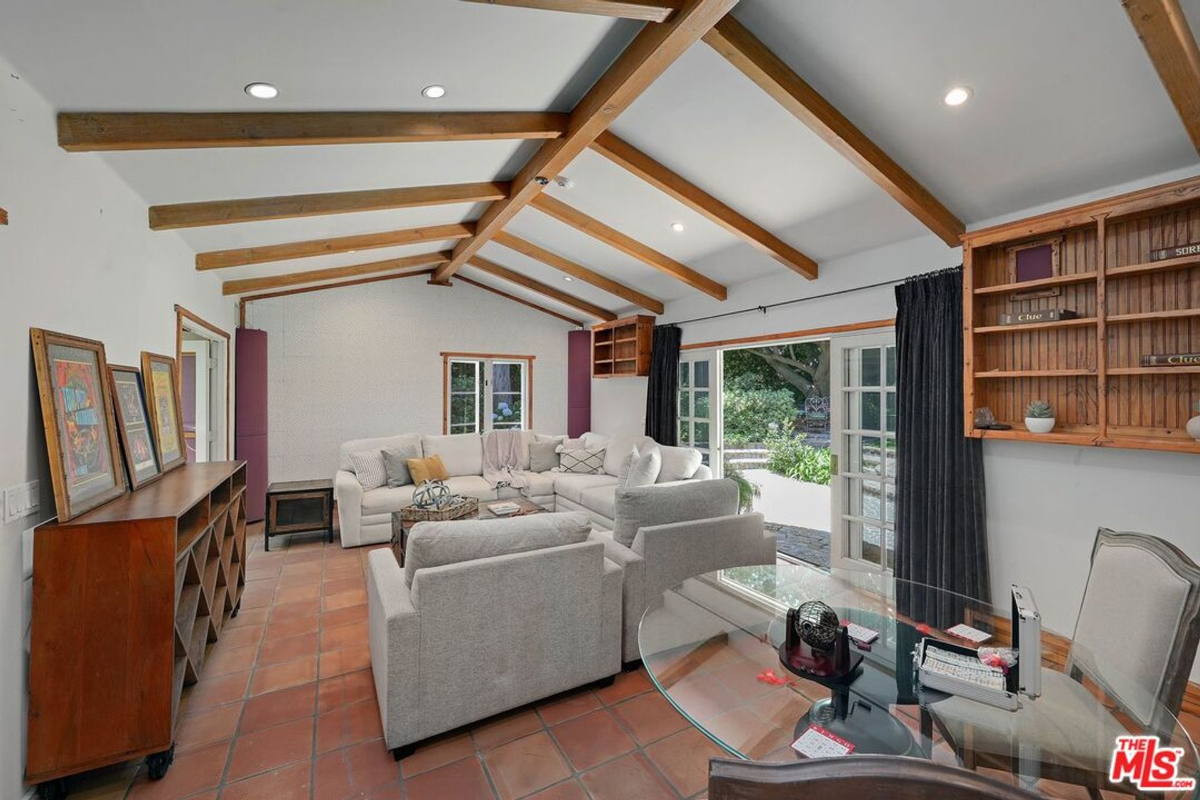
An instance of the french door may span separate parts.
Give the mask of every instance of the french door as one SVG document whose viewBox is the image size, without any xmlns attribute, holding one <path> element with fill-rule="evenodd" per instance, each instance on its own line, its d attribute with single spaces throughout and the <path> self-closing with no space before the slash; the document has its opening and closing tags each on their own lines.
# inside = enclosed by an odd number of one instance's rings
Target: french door
<svg viewBox="0 0 1200 800">
<path fill-rule="evenodd" d="M 834 451 L 832 561 L 834 567 L 890 572 L 894 568 L 895 546 L 895 511 L 897 394 L 896 389 L 897 365 L 894 332 L 833 338 L 832 359 L 831 445 Z"/>
<path fill-rule="evenodd" d="M 489 359 L 449 358 L 447 364 L 445 394 L 448 418 L 445 431 L 452 434 L 481 433 L 493 430 L 522 429 L 529 427 L 530 418 L 529 387 L 531 363 L 524 359 Z"/>
<path fill-rule="evenodd" d="M 681 355 L 679 370 L 679 446 L 692 446 L 702 453 L 702 463 L 711 466 L 715 477 L 721 477 L 721 464 L 722 436 L 720 430 L 721 386 L 720 352 L 716 350 L 683 351 Z"/>
</svg>

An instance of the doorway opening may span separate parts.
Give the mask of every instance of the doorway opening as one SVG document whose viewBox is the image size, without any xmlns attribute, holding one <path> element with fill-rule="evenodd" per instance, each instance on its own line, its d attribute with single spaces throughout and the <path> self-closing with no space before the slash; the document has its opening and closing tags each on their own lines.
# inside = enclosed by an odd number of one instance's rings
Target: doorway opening
<svg viewBox="0 0 1200 800">
<path fill-rule="evenodd" d="M 188 463 L 226 460 L 228 456 L 230 377 L 229 334 L 177 305 L 177 359 L 179 370 L 180 394 L 187 459 Z"/>
</svg>

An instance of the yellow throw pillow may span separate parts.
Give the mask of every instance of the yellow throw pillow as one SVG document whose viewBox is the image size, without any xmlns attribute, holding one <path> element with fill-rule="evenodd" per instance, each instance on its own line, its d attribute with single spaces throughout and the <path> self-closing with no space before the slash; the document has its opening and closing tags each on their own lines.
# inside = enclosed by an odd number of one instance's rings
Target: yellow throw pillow
<svg viewBox="0 0 1200 800">
<path fill-rule="evenodd" d="M 414 483 L 418 485 L 430 480 L 445 480 L 449 477 L 440 456 L 436 455 L 423 459 L 410 459 L 406 461 Z"/>
</svg>

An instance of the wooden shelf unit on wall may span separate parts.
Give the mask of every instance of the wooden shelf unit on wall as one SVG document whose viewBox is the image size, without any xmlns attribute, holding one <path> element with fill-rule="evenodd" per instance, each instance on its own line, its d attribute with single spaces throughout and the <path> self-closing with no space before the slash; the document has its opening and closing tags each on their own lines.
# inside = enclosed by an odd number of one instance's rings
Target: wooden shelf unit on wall
<svg viewBox="0 0 1200 800">
<path fill-rule="evenodd" d="M 1151 251 L 1200 242 L 1200 178 L 1193 178 L 966 234 L 964 238 L 964 382 L 966 435 L 976 437 L 1200 453 L 1200 445 L 1184 429 L 1200 396 L 1200 367 L 1142 367 L 1141 358 L 1152 354 L 1200 352 L 1200 254 L 1152 262 Z M 1009 254 L 1023 246 L 1049 242 L 1057 249 L 1057 275 L 1014 284 Z M 1023 424 L 1025 406 L 1035 399 L 1052 403 L 1057 421 L 1052 434 L 1030 434 Z M 1002 326 L 999 314 L 1066 308 L 1079 314 L 1076 319 Z M 1007 432 L 974 428 L 974 411 L 989 406 L 997 420 L 1013 426 Z"/>
<path fill-rule="evenodd" d="M 649 375 L 653 339 L 654 317 L 650 315 L 637 315 L 593 325 L 592 361 L 593 376 L 597 378 L 630 377 Z"/>
<path fill-rule="evenodd" d="M 37 783 L 171 749 L 185 689 L 199 680 L 208 653 L 239 606 L 245 583 L 244 565 L 246 556 L 245 461 L 189 464 L 169 472 L 159 480 L 63 524 L 48 522 L 35 530 L 26 780 Z"/>
</svg>

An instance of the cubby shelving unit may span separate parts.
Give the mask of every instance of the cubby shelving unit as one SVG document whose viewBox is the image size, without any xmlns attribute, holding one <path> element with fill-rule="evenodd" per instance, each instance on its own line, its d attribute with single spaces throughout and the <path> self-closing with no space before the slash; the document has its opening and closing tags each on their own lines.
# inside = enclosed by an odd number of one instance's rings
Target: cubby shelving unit
<svg viewBox="0 0 1200 800">
<path fill-rule="evenodd" d="M 653 335 L 654 317 L 649 315 L 638 315 L 595 325 L 592 329 L 593 338 L 592 353 L 593 377 L 601 378 L 645 376 L 649 374 Z"/>
<path fill-rule="evenodd" d="M 200 679 L 205 660 L 230 617 L 237 613 L 245 584 L 246 532 L 246 471 L 244 461 L 191 464 L 172 470 L 154 483 L 115 499 L 67 523 L 45 522 L 35 532 L 26 779 L 41 783 L 121 761 L 170 752 L 186 688 Z"/>
<path fill-rule="evenodd" d="M 1200 178 L 1194 178 L 965 234 L 964 239 L 964 386 L 966 435 L 975 437 L 1200 453 L 1200 445 L 1184 429 L 1200 397 L 1200 367 L 1142 367 L 1141 357 L 1156 353 L 1200 353 L 1200 255 L 1152 261 L 1151 251 L 1200 242 Z M 1013 283 L 1010 252 L 1025 245 L 1052 240 L 1057 248 L 1057 273 L 1051 277 Z M 1028 433 L 1023 422 L 1025 405 L 1034 400 L 1050 401 L 1058 423 L 1051 434 Z M 1079 315 L 1074 319 L 1007 325 L 999 325 L 999 314 L 1067 307 Z M 1012 425 L 1012 430 L 975 429 L 974 412 L 983 405 L 990 408 L 998 421 Z"/>
</svg>

